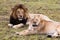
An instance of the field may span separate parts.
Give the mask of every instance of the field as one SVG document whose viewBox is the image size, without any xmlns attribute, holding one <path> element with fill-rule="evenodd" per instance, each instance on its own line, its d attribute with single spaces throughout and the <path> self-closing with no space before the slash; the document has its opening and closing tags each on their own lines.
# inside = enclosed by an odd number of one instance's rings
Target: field
<svg viewBox="0 0 60 40">
<path fill-rule="evenodd" d="M 56 21 L 60 21 L 60 0 L 0 0 L 0 40 L 60 40 L 60 38 L 49 38 L 45 36 L 47 35 L 36 35 L 22 36 L 17 35 L 13 34 L 17 31 L 20 31 L 28 28 L 27 27 L 27 26 L 23 28 L 17 29 L 10 28 L 7 26 L 9 22 L 9 18 L 11 10 L 11 9 L 14 5 L 22 3 L 23 4 L 25 4 L 31 14 L 32 12 L 35 13 L 41 13 L 47 16 L 53 20 Z"/>
</svg>

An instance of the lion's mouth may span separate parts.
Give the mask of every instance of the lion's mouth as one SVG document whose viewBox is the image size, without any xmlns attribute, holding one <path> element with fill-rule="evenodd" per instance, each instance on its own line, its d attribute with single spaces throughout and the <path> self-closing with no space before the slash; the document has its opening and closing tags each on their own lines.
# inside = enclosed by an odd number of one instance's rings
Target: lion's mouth
<svg viewBox="0 0 60 40">
<path fill-rule="evenodd" d="M 36 27 L 39 25 L 34 24 L 31 26 Z"/>
<path fill-rule="evenodd" d="M 23 20 L 23 16 L 19 15 L 21 16 L 18 16 L 19 21 L 20 20 Z"/>
</svg>

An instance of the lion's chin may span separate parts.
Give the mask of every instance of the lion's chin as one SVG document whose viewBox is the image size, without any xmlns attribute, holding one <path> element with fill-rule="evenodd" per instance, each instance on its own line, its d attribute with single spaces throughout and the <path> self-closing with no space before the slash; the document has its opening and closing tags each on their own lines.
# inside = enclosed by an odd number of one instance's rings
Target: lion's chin
<svg viewBox="0 0 60 40">
<path fill-rule="evenodd" d="M 24 19 L 19 19 L 20 21 Z"/>
</svg>

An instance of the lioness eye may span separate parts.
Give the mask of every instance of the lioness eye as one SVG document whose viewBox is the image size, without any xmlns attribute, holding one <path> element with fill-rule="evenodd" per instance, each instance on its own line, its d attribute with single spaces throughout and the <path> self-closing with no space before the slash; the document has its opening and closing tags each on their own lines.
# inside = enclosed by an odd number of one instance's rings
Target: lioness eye
<svg viewBox="0 0 60 40">
<path fill-rule="evenodd" d="M 38 19 L 35 20 L 38 21 Z"/>
</svg>

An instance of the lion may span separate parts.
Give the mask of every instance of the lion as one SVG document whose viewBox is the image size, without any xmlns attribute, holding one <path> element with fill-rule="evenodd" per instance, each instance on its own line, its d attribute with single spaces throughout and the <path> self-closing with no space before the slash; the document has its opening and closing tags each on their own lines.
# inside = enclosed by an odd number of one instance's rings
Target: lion
<svg viewBox="0 0 60 40">
<path fill-rule="evenodd" d="M 16 29 L 24 26 L 25 25 L 29 24 L 30 18 L 32 18 L 37 15 L 40 15 L 41 18 L 48 21 L 54 21 L 50 19 L 50 18 L 45 15 L 41 14 L 38 14 L 34 13 L 36 14 L 30 13 L 28 12 L 28 8 L 23 4 L 18 4 L 16 5 L 12 8 L 12 11 L 10 17 L 10 23 L 7 25 L 9 26 Z"/>
<path fill-rule="evenodd" d="M 28 29 L 24 30 L 20 32 L 16 32 L 16 34 L 20 35 L 24 35 L 37 34 L 45 34 L 49 36 L 50 37 L 58 37 L 60 34 L 60 22 L 48 21 L 40 18 L 40 16 L 35 16 L 34 18 L 29 21 L 31 21 L 29 26 Z"/>
<path fill-rule="evenodd" d="M 14 28 L 16 26 L 20 26 L 18 27 L 25 25 L 27 21 L 28 17 L 27 18 L 28 12 L 27 14 L 28 9 L 26 8 L 24 4 L 19 4 L 15 5 L 12 9 L 12 12 L 10 16 L 10 24 L 7 25 Z"/>
</svg>

